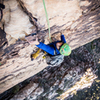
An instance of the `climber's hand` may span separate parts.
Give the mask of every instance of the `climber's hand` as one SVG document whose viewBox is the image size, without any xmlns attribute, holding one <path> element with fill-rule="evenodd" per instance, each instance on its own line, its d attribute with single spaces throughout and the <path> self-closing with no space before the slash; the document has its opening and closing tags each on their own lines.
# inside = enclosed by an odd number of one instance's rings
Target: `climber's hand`
<svg viewBox="0 0 100 100">
<path fill-rule="evenodd" d="M 30 41 L 28 42 L 32 45 L 38 45 L 39 44 L 37 36 L 35 41 Z"/>
</svg>

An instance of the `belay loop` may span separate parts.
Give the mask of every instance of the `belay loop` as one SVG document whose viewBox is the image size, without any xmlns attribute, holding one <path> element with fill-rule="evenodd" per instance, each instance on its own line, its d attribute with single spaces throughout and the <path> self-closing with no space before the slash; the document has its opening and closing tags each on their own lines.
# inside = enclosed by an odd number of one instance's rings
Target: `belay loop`
<svg viewBox="0 0 100 100">
<path fill-rule="evenodd" d="M 45 0 L 43 0 L 43 3 L 46 16 L 48 27 L 49 32 L 49 36 L 50 42 L 52 42 L 51 38 L 50 29 L 49 21 L 47 12 L 45 2 Z"/>
</svg>

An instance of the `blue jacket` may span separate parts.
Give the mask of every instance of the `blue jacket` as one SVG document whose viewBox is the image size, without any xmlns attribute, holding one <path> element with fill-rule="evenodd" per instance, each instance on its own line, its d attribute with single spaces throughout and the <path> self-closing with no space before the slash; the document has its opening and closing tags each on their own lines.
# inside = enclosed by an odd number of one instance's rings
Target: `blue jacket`
<svg viewBox="0 0 100 100">
<path fill-rule="evenodd" d="M 35 45 L 38 47 L 43 50 L 52 55 L 54 55 L 54 52 L 56 48 L 56 52 L 58 56 L 60 53 L 58 49 L 56 47 L 56 43 L 60 41 L 56 41 L 54 42 L 53 42 L 47 45 L 41 42 L 40 41 L 39 45 Z M 66 42 L 64 35 L 61 35 L 61 40 L 63 43 L 67 43 Z M 54 47 L 55 47 L 55 48 L 54 49 Z"/>
</svg>

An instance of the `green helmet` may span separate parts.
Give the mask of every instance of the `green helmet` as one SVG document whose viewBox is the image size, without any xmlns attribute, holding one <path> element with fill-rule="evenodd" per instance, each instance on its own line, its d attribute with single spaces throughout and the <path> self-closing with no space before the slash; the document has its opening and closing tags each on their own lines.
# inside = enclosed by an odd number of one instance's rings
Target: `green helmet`
<svg viewBox="0 0 100 100">
<path fill-rule="evenodd" d="M 61 46 L 60 51 L 60 53 L 65 56 L 69 56 L 71 54 L 71 50 L 70 46 L 66 43 L 65 43 Z"/>
</svg>

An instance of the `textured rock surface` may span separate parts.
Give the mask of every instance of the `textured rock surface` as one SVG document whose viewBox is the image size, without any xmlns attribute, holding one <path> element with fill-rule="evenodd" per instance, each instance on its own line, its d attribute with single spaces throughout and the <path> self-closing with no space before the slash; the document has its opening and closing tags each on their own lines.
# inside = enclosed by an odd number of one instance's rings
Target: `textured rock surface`
<svg viewBox="0 0 100 100">
<path fill-rule="evenodd" d="M 5 43 L 6 41 L 7 43 L 6 34 L 0 27 L 0 49 Z"/>
<path fill-rule="evenodd" d="M 53 26 L 60 28 L 57 30 L 61 30 L 64 29 L 73 23 L 73 21 L 74 21 L 79 18 L 79 16 L 83 15 L 82 14 L 82 10 L 80 9 L 79 2 L 78 0 L 64 0 L 62 1 L 58 0 L 52 1 L 54 0 L 47 0 L 45 1 L 48 14 L 50 22 L 50 27 L 54 27 Z M 32 13 L 33 16 L 37 19 L 37 23 L 40 29 L 43 30 L 47 29 L 48 27 L 46 23 L 46 19 L 44 9 L 42 0 L 31 0 L 29 3 L 29 0 L 21 0 L 24 4 L 24 5 L 27 9 L 28 11 Z M 34 9 L 36 10 L 33 10 Z"/>
<path fill-rule="evenodd" d="M 4 25 L 5 32 L 8 34 L 6 36 L 9 42 L 7 43 L 11 44 L 15 43 L 18 38 L 24 38 L 26 34 L 27 35 L 30 34 L 32 32 L 32 28 L 34 25 L 33 26 L 29 20 L 29 17 L 25 14 L 19 6 L 17 1 L 15 0 L 5 0 L 4 2 L 5 8 L 3 12 L 4 13 L 3 16 L 2 22 Z"/>
<path fill-rule="evenodd" d="M 63 100 L 65 97 L 66 99 L 64 100 L 70 100 L 71 97 L 74 95 L 74 99 L 73 97 L 71 100 L 87 100 L 84 98 L 88 98 L 88 100 L 90 100 L 89 97 L 92 98 L 94 98 L 94 100 L 97 100 L 98 96 L 100 95 L 98 91 L 100 91 L 100 83 L 99 85 L 100 79 L 99 81 L 100 77 L 99 75 L 100 73 L 100 61 L 99 63 L 100 55 L 100 44 L 99 46 L 100 40 L 98 39 L 86 45 L 76 49 L 77 50 L 73 50 L 72 54 L 68 57 L 65 57 L 65 61 L 63 62 L 61 66 L 59 66 L 51 68 L 46 68 L 42 71 L 33 77 L 31 78 L 30 83 L 13 97 L 12 100 L 17 100 L 15 99 L 22 100 L 22 96 L 25 100 L 25 98 L 29 100 L 56 100 L 56 98 L 60 96 L 60 100 Z M 84 89 L 84 92 L 79 94 L 79 92 L 77 95 L 77 91 L 83 91 L 81 90 Z M 30 92 L 27 94 L 26 95 L 26 92 L 24 92 L 30 89 L 31 93 Z M 38 87 L 32 88 L 35 83 L 36 85 L 37 83 Z M 99 79 L 98 80 L 94 80 L 98 77 L 99 77 Z M 39 92 L 37 91 L 38 89 L 39 91 Z M 97 95 L 97 97 L 94 96 Z M 93 87 L 94 84 L 94 89 Z M 96 74 L 97 73 L 99 74 Z"/>
<path fill-rule="evenodd" d="M 42 53 L 36 60 L 32 61 L 30 59 L 30 55 L 34 49 L 35 52 L 36 50 L 35 46 L 31 47 L 26 41 L 21 40 L 15 41 L 15 39 L 17 39 L 21 37 L 21 36 L 25 36 L 25 33 L 29 34 L 32 30 L 36 32 L 36 25 L 38 25 L 38 30 L 37 32 L 39 39 L 44 39 L 48 32 L 47 28 L 45 16 L 45 13 L 42 12 L 43 8 L 42 1 L 38 1 L 34 2 L 34 0 L 29 1 L 25 0 L 5 0 L 5 5 L 9 8 L 4 9 L 7 10 L 3 12 L 8 14 L 7 17 L 4 13 L 4 19 L 2 21 L 4 24 L 4 28 L 7 34 L 8 43 L 11 44 L 12 42 L 17 42 L 12 45 L 11 45 L 4 49 L 2 54 L 0 57 L 0 93 L 1 93 L 15 85 L 36 74 L 48 66 L 42 58 Z M 100 37 L 100 13 L 99 0 L 92 1 L 82 1 L 78 2 L 77 0 L 70 1 L 64 0 L 66 1 L 65 6 L 64 3 L 64 2 L 59 1 L 58 4 L 55 2 L 47 0 L 46 5 L 50 4 L 50 8 L 48 5 L 47 9 L 50 13 L 51 14 L 49 18 L 51 25 L 51 32 L 56 39 L 59 39 L 60 34 L 59 33 L 60 30 L 65 36 L 67 41 L 70 45 L 72 49 L 72 50 L 89 42 L 90 42 L 95 39 Z M 70 5 L 73 11 L 71 13 L 71 10 L 67 9 L 67 4 L 68 4 L 70 9 Z M 78 15 L 76 14 L 72 19 L 73 14 L 78 10 L 79 8 Z M 57 11 L 52 13 L 51 9 L 53 6 L 56 11 Z M 33 6 L 34 3 L 38 4 L 40 6 Z M 58 6 L 61 2 L 64 6 L 60 6 L 61 7 Z M 72 3 L 75 3 L 75 9 L 72 7 L 73 5 Z M 33 7 L 37 7 L 41 8 L 40 10 L 36 8 Z M 33 5 L 29 8 L 27 7 L 32 4 Z M 82 11 L 83 15 L 81 17 L 80 15 Z M 38 15 L 34 15 L 33 11 L 37 14 Z M 60 17 L 58 17 L 58 15 L 56 16 L 57 13 L 58 13 Z M 73 22 L 74 17 L 76 17 L 75 18 L 74 22 Z M 43 32 L 41 28 L 45 30 Z M 64 14 L 68 13 L 66 16 Z M 69 19 L 69 24 L 67 19 Z M 58 7 L 58 9 L 56 10 L 57 6 Z M 13 41 L 11 42 L 10 41 L 11 39 Z M 61 10 L 59 9 L 63 9 L 63 11 Z M 35 24 L 35 28 L 33 28 L 34 26 Z M 47 39 L 45 42 L 47 43 Z M 58 21 L 59 19 L 60 18 L 60 21 Z M 24 8 L 21 7 L 25 6 L 24 7 Z M 32 18 L 31 19 L 31 20 L 28 19 Z M 4 20 L 5 19 L 7 19 L 8 20 Z M 38 19 L 37 20 L 37 21 L 34 20 Z M 18 1 L 19 3 L 16 2 Z M 68 2 L 69 2 L 71 3 L 67 3 Z M 80 9 L 81 6 L 81 11 Z M 31 21 L 32 23 L 29 22 Z M 23 33 L 24 30 L 24 35 Z"/>
</svg>

